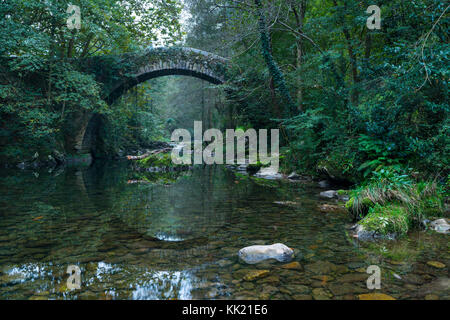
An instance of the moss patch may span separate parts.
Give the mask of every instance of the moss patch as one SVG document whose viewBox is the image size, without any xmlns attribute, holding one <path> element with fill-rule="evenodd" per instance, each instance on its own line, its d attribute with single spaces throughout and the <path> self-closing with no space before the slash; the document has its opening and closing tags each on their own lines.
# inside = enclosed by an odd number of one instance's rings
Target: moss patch
<svg viewBox="0 0 450 320">
<path fill-rule="evenodd" d="M 393 204 L 388 205 L 384 206 L 377 204 L 374 207 L 370 208 L 369 212 L 365 218 L 360 221 L 360 224 L 366 229 L 370 231 L 374 231 L 380 234 L 385 235 L 394 233 L 401 236 L 407 233 L 412 223 L 410 214 L 405 208 L 399 205 Z"/>
</svg>

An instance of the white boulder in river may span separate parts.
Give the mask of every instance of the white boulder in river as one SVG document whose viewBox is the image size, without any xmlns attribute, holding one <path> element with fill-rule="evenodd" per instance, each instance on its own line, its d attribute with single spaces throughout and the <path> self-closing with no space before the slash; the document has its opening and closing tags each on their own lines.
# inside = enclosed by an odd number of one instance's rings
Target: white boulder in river
<svg viewBox="0 0 450 320">
<path fill-rule="evenodd" d="M 438 232 L 438 233 L 449 234 L 450 232 L 450 225 L 447 220 L 448 219 L 437 219 L 439 220 L 435 220 L 430 223 L 432 229 Z"/>
<path fill-rule="evenodd" d="M 286 262 L 290 261 L 293 257 L 294 251 L 290 248 L 285 245 L 280 243 L 269 245 L 255 245 L 243 248 L 238 252 L 238 256 L 245 262 L 250 264 L 254 264 L 262 261 L 268 259 L 275 259 L 281 262 Z"/>
</svg>

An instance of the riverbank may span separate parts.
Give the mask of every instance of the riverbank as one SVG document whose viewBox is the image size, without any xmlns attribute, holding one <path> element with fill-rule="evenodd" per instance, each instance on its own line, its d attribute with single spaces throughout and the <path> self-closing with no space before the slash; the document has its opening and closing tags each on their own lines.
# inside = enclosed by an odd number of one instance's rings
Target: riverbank
<svg viewBox="0 0 450 320">
<path fill-rule="evenodd" d="M 236 171 L 238 175 L 246 175 L 251 176 L 253 180 L 262 185 L 270 185 L 272 180 L 284 179 L 294 182 L 308 182 L 315 181 L 321 187 L 325 188 L 325 198 L 335 198 L 339 201 L 336 205 L 324 204 L 319 210 L 341 211 L 345 208 L 356 224 L 352 228 L 354 236 L 362 240 L 387 239 L 394 239 L 406 236 L 412 230 L 432 229 L 445 234 L 450 233 L 449 218 L 449 196 L 448 179 L 446 184 L 436 180 L 427 182 L 399 172 L 391 168 L 382 169 L 373 173 L 372 177 L 362 181 L 348 189 L 353 183 L 345 179 L 345 174 L 334 171 L 331 175 L 328 169 L 322 166 L 313 174 L 298 174 L 294 171 L 290 172 L 292 167 L 283 154 L 281 158 L 281 172 L 273 172 L 260 163 L 254 164 L 226 165 L 230 169 Z M 191 166 L 177 165 L 172 162 L 170 155 L 173 145 L 155 142 L 156 149 L 134 150 L 134 155 L 125 156 L 124 152 L 115 155 L 115 159 L 124 159 L 133 160 L 133 168 L 138 172 L 160 173 L 160 177 L 138 174 L 129 181 L 168 184 L 175 182 L 181 175 L 175 173 L 192 169 Z M 21 162 L 15 166 L 20 169 L 56 168 L 63 166 L 90 166 L 95 159 L 89 154 L 70 156 L 55 151 L 50 155 L 44 156 L 37 153 L 28 161 Z"/>
</svg>

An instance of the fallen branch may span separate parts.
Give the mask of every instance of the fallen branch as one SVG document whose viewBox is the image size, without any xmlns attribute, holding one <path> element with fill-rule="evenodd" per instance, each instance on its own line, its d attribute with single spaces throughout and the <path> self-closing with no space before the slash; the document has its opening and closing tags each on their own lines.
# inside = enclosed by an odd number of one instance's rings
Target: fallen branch
<svg viewBox="0 0 450 320">
<path fill-rule="evenodd" d="M 129 160 L 141 160 L 148 157 L 152 155 L 155 155 L 160 153 L 164 153 L 172 150 L 172 147 L 168 147 L 166 148 L 160 149 L 147 152 L 142 155 L 138 156 L 134 156 L 128 155 L 127 158 Z"/>
<path fill-rule="evenodd" d="M 150 184 L 150 182 L 145 180 L 129 180 L 128 179 L 127 184 Z"/>
</svg>

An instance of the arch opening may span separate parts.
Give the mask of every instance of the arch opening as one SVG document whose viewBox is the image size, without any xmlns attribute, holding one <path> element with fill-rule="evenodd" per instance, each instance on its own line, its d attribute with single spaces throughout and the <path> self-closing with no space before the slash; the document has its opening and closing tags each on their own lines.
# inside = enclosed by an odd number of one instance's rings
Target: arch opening
<svg viewBox="0 0 450 320">
<path fill-rule="evenodd" d="M 108 96 L 105 100 L 110 104 L 114 103 L 120 96 L 135 86 L 148 80 L 154 79 L 159 77 L 175 75 L 185 76 L 189 76 L 203 80 L 216 85 L 222 84 L 223 80 L 206 73 L 203 73 L 191 70 L 176 68 L 171 69 L 165 69 L 153 71 L 139 75 L 134 79 L 129 81 L 125 81 L 116 87 Z"/>
</svg>

